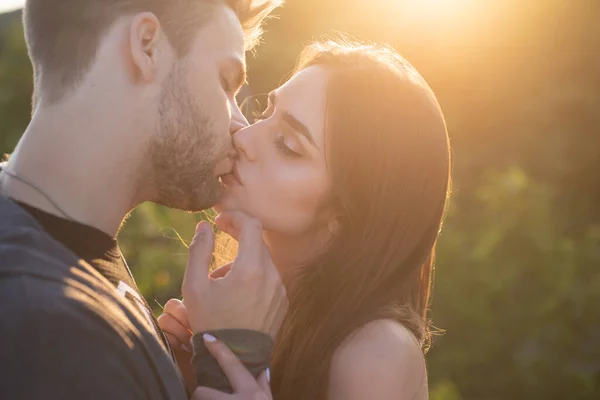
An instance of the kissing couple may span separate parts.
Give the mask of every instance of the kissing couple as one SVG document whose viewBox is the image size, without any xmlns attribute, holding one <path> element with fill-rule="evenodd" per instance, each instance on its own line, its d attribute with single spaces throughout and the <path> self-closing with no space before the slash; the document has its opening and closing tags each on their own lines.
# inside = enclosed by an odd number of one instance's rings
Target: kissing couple
<svg viewBox="0 0 600 400">
<path fill-rule="evenodd" d="M 0 399 L 112 399 L 427 399 L 427 371 L 422 349 L 428 338 L 428 311 L 435 247 L 445 211 L 450 181 L 450 149 L 444 118 L 432 90 L 409 63 L 389 47 L 345 41 L 314 42 L 303 51 L 292 76 L 269 94 L 269 104 L 255 124 L 249 126 L 235 99 L 246 80 L 245 52 L 257 44 L 265 18 L 280 4 L 280 0 L 112 0 L 26 0 L 23 17 L 27 45 L 35 76 L 31 122 L 0 173 L 0 357 L 4 364 L 0 380 Z M 215 252 L 213 226 L 206 221 L 197 225 L 182 286 L 183 301 L 171 299 L 157 319 L 139 291 L 118 246 L 116 236 L 130 210 L 147 201 L 192 213 L 214 207 L 219 214 L 213 224 L 235 240 L 238 254 L 214 272 L 210 268 Z"/>
</svg>

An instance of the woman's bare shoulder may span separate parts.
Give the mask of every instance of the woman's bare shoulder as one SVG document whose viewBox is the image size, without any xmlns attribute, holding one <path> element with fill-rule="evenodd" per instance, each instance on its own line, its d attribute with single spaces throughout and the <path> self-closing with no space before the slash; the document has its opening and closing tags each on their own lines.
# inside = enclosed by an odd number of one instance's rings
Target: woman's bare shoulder
<svg viewBox="0 0 600 400">
<path fill-rule="evenodd" d="M 427 399 L 427 385 L 425 361 L 419 342 L 409 330 L 399 323 L 392 320 L 382 319 L 373 321 L 360 328 L 347 338 L 337 350 L 333 358 L 330 372 L 329 399 L 361 399 L 365 398 L 390 399 Z"/>
</svg>

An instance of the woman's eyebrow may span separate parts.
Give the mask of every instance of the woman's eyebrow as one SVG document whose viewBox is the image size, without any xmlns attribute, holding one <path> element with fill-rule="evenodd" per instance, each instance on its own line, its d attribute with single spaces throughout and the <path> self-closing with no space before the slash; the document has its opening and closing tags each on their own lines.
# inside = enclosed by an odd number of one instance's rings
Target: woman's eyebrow
<svg viewBox="0 0 600 400">
<path fill-rule="evenodd" d="M 282 111 L 282 119 L 296 131 L 306 138 L 314 147 L 317 147 L 313 137 L 308 128 L 301 122 L 288 112 Z M 276 95 L 275 91 L 269 92 L 269 99 L 270 103 L 274 106 L 276 105 Z"/>
</svg>

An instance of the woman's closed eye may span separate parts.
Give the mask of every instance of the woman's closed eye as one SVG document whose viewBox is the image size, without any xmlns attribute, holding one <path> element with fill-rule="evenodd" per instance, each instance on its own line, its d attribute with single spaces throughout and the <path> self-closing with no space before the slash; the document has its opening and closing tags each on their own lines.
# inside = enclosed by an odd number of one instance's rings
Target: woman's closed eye
<svg viewBox="0 0 600 400">
<path fill-rule="evenodd" d="M 280 133 L 275 136 L 274 141 L 273 141 L 276 147 L 283 155 L 287 157 L 298 158 L 302 156 L 301 154 L 293 150 L 286 143 L 286 138 L 284 134 Z"/>
<path fill-rule="evenodd" d="M 280 132 L 275 135 L 273 142 L 278 151 L 287 157 L 296 158 L 302 157 L 301 145 L 295 136 L 288 133 Z M 271 118 L 274 114 L 275 108 L 271 101 L 268 106 L 261 114 L 258 114 L 255 118 L 255 122 Z M 291 129 L 286 125 L 285 125 L 284 129 Z"/>
</svg>

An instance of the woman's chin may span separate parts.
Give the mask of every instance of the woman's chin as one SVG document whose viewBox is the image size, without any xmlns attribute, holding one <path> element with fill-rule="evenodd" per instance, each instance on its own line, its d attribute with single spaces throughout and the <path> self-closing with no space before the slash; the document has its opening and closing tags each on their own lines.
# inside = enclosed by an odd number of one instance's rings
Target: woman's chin
<svg viewBox="0 0 600 400">
<path fill-rule="evenodd" d="M 220 214 L 221 213 L 228 211 L 233 211 L 233 209 L 227 202 L 222 200 L 219 201 L 213 208 L 215 211 L 216 212 Z"/>
<path fill-rule="evenodd" d="M 217 204 L 212 208 L 218 213 L 222 213 L 228 211 L 240 211 L 241 209 L 237 204 L 236 199 L 232 195 L 232 194 L 225 191 L 223 195 Z"/>
</svg>

